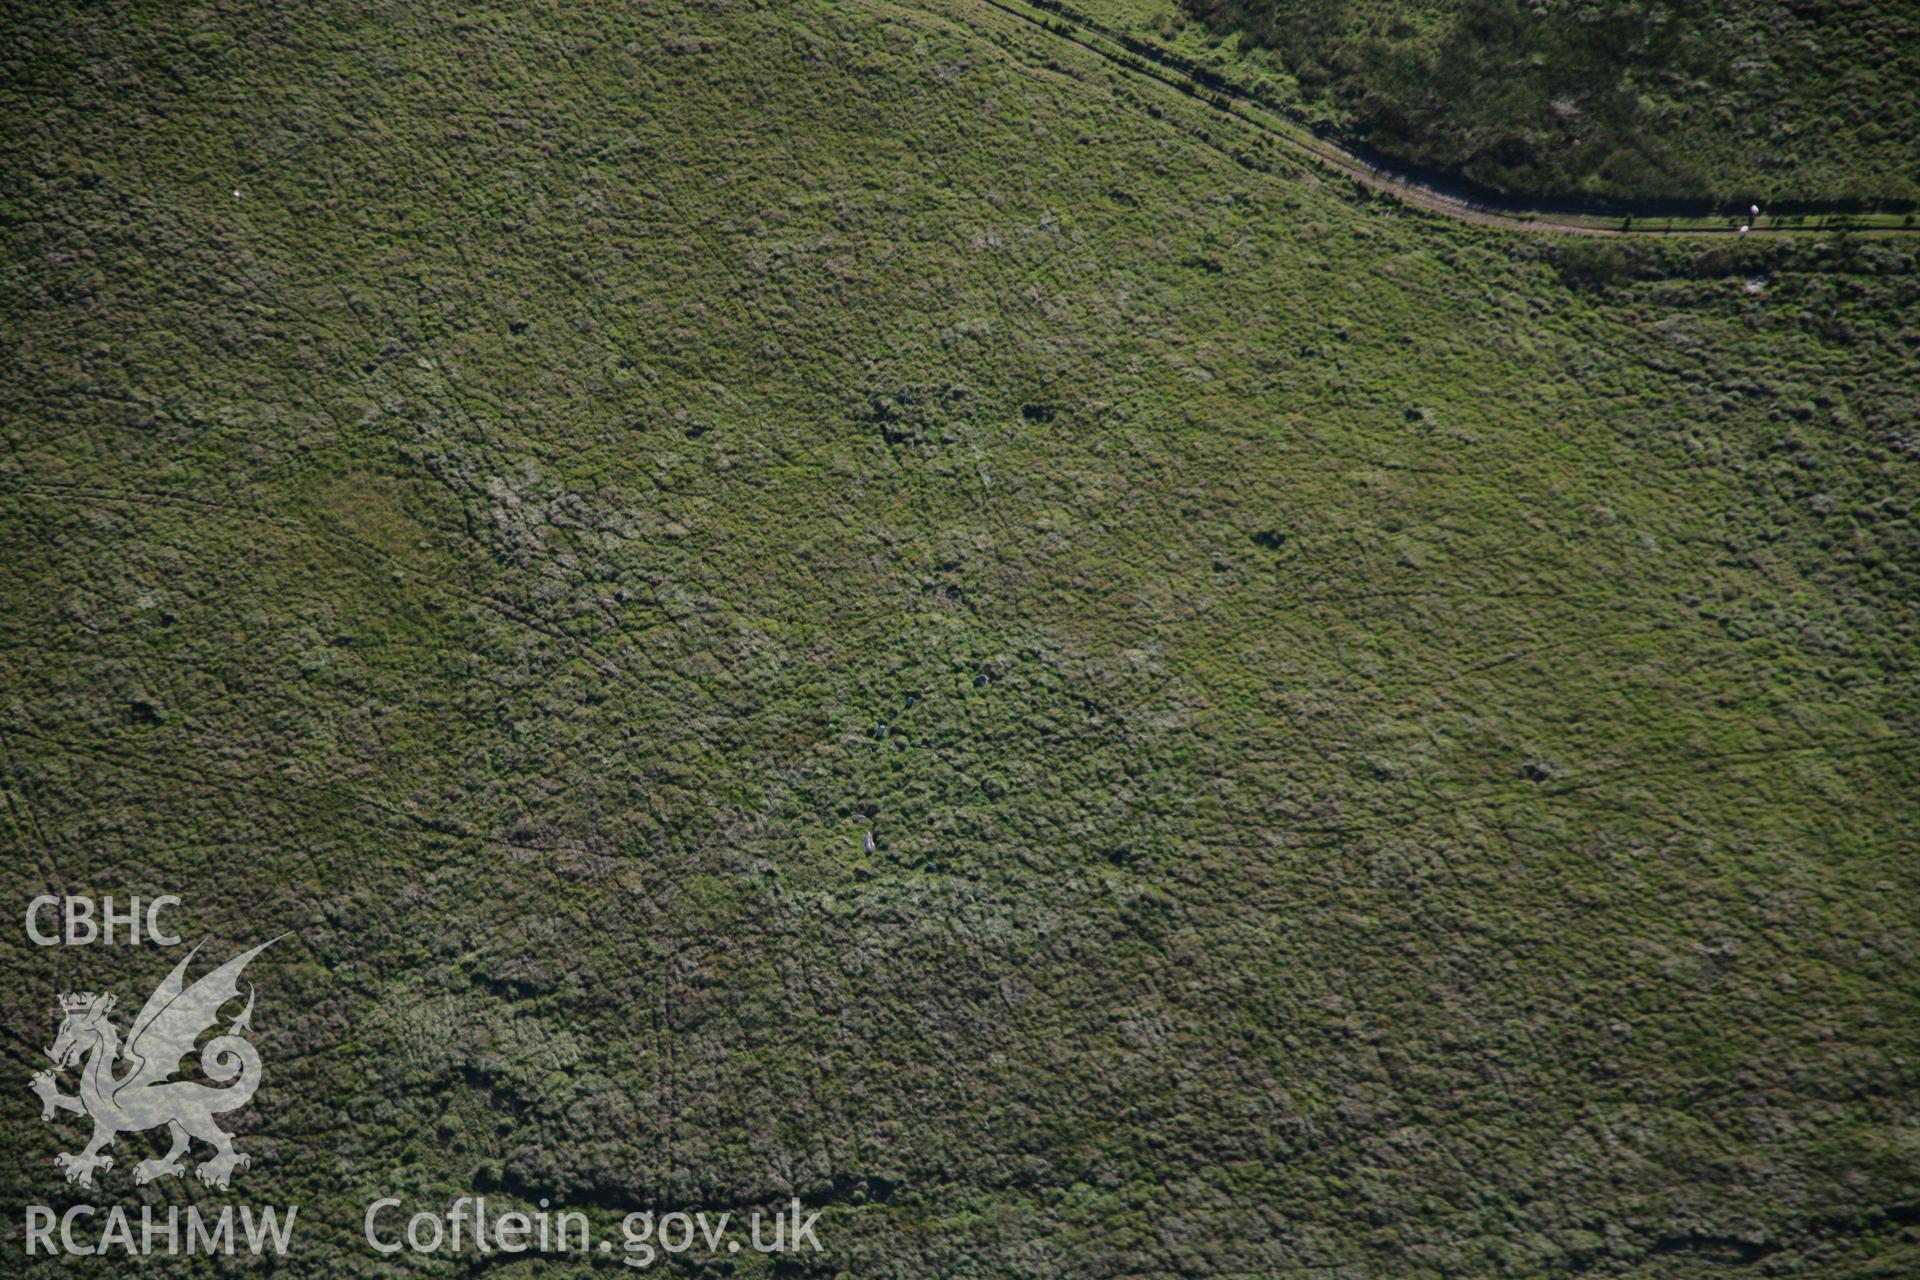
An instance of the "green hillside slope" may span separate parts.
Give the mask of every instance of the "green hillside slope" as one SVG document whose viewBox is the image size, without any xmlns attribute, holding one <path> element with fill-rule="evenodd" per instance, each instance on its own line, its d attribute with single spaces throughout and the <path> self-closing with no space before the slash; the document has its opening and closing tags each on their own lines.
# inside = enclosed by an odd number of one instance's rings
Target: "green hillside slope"
<svg viewBox="0 0 1920 1280">
<path fill-rule="evenodd" d="M 1916 876 L 1916 250 L 1813 236 L 1765 244 L 1570 247 L 1424 216 L 1250 153 L 1202 108 L 980 5 L 800 4 L 92 8 L 19 14 L 5 83 L 0 675 L 5 894 L 170 892 L 210 957 L 292 930 L 249 971 L 266 1081 L 235 1127 L 254 1159 L 230 1198 L 302 1206 L 290 1275 L 469 1275 L 481 1261 L 373 1255 L 361 1219 L 375 1197 L 578 1206 L 611 1231 L 629 1210 L 819 1206 L 821 1255 L 720 1257 L 700 1273 L 881 1276 L 1608 1275 L 1893 1274 L 1915 1261 Z M 58 1180 L 81 1121 L 43 1122 L 28 1089 L 72 985 L 141 998 L 177 956 L 150 948 L 40 949 L 8 929 L 5 1214 L 33 1204 L 223 1202 L 192 1181 L 133 1188 L 134 1136 L 92 1192 Z M 571 1263 L 494 1257 L 488 1276 L 581 1274 Z"/>
</svg>

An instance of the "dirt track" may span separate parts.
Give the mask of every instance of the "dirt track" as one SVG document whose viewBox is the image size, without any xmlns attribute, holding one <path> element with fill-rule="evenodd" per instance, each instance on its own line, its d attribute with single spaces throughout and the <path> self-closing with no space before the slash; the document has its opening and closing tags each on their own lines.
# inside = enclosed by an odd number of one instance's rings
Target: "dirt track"
<svg viewBox="0 0 1920 1280">
<path fill-rule="evenodd" d="M 1134 74 L 1157 81 L 1316 162 L 1414 206 L 1475 224 L 1536 233 L 1595 236 L 1737 235 L 1743 222 L 1728 211 L 1702 210 L 1685 214 L 1618 212 L 1572 213 L 1431 182 L 1389 164 L 1365 160 L 1234 86 L 1202 79 L 1165 53 L 1126 38 L 1056 4 L 1021 0 L 976 0 L 981 4 L 1057 37 Z M 1778 235 L 1847 229 L 1855 233 L 1888 234 L 1920 232 L 1920 227 L 1895 212 L 1801 208 L 1787 222 L 1761 217 L 1751 227 L 1750 234 Z"/>
</svg>

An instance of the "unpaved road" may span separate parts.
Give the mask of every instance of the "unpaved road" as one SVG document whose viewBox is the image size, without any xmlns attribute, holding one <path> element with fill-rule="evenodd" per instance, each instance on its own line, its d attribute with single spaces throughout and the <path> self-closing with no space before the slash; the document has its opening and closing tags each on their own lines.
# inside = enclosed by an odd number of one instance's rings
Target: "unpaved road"
<svg viewBox="0 0 1920 1280">
<path fill-rule="evenodd" d="M 1153 79 L 1314 161 L 1416 207 L 1481 225 L 1537 233 L 1592 236 L 1738 235 L 1744 221 L 1729 211 L 1702 209 L 1685 214 L 1572 213 L 1433 182 L 1391 165 L 1364 159 L 1286 117 L 1280 110 L 1228 84 L 1201 79 L 1168 54 L 1109 30 L 1076 13 L 1044 2 L 1032 6 L 1022 0 L 975 0 L 981 4 L 1078 47 L 1137 76 Z M 1920 233 L 1920 226 L 1897 211 L 1799 207 L 1790 223 L 1763 216 L 1752 223 L 1750 234 L 1773 235 L 1847 229 L 1858 234 Z"/>
</svg>

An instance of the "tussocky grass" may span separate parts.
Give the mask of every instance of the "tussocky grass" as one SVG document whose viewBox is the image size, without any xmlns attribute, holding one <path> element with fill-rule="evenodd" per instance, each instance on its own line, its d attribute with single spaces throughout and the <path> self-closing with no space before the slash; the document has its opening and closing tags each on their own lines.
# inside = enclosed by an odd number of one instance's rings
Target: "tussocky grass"
<svg viewBox="0 0 1920 1280">
<path fill-rule="evenodd" d="M 629 1209 L 821 1207 L 822 1274 L 1734 1274 L 1895 1270 L 1912 1257 L 1915 828 L 1914 247 L 1835 233 L 1760 241 L 1547 241 L 1436 217 L 1373 195 L 1058 37 L 982 5 L 58 7 L 20 16 L 5 87 L 6 450 L 0 453 L 0 751 L 7 892 L 179 893 L 187 937 L 288 938 L 249 970 L 265 1079 L 235 1128 L 249 1201 L 300 1204 L 298 1274 L 370 1272 L 361 1216 L 374 1197 L 584 1208 L 607 1237 Z M 50 954 L 9 935 L 3 1021 L 21 1104 L 0 1114 L 7 1204 L 64 1203 L 51 1158 L 85 1140 L 71 1121 L 45 1127 L 24 1088 L 69 984 L 138 998 L 172 959 L 143 947 Z"/>
</svg>

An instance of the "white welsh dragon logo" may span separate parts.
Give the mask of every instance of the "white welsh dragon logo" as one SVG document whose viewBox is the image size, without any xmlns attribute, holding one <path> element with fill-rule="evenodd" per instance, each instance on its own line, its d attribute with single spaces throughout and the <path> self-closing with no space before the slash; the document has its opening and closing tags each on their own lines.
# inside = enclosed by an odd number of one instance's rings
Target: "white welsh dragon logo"
<svg viewBox="0 0 1920 1280">
<path fill-rule="evenodd" d="M 43 1104 L 42 1119 L 51 1120 L 58 1109 L 84 1114 L 94 1120 L 94 1133 L 82 1152 L 55 1156 L 68 1181 L 91 1187 L 93 1171 L 112 1167 L 113 1158 L 101 1152 L 120 1132 L 139 1132 L 167 1125 L 172 1145 L 164 1157 L 139 1161 L 133 1172 L 136 1184 L 185 1173 L 181 1158 L 195 1137 L 215 1148 L 215 1156 L 197 1166 L 197 1177 L 211 1185 L 226 1189 L 235 1168 L 250 1164 L 250 1156 L 234 1151 L 231 1136 L 215 1124 L 214 1116 L 243 1107 L 252 1097 L 262 1076 L 259 1053 L 241 1033 L 249 1030 L 254 1001 L 251 986 L 244 1009 L 232 1019 L 226 1032 L 205 1042 L 198 1059 L 206 1075 L 225 1087 L 171 1079 L 202 1034 L 215 1027 L 221 1007 L 239 995 L 239 977 L 247 964 L 278 937 L 242 953 L 187 987 L 183 975 L 198 947 L 186 955 L 147 1000 L 132 1025 L 123 1053 L 129 1067 L 116 1077 L 114 1064 L 123 1054 L 118 1031 L 108 1017 L 116 998 L 110 994 L 67 994 L 59 1000 L 64 1017 L 49 1055 L 62 1070 L 85 1058 L 77 1097 L 60 1094 L 53 1071 L 38 1071 L 30 1082 Z"/>
</svg>

